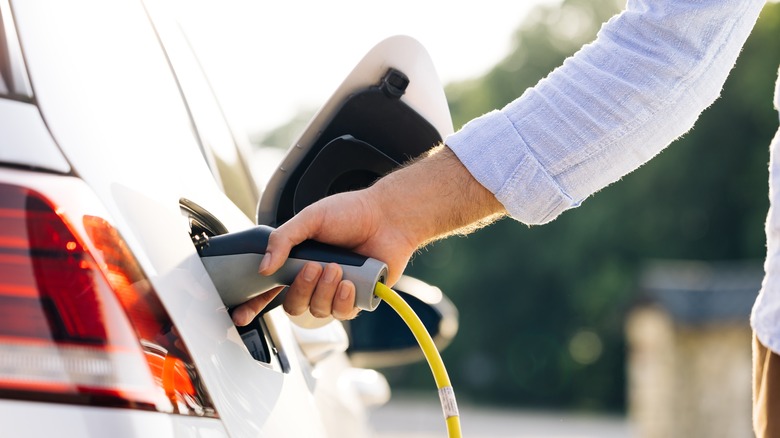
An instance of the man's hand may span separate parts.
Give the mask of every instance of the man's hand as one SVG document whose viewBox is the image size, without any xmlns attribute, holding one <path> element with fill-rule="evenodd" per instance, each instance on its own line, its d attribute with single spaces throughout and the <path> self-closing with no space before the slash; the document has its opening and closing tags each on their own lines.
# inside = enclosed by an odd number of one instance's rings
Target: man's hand
<svg viewBox="0 0 780 438">
<path fill-rule="evenodd" d="M 286 260 L 293 246 L 309 239 L 346 248 L 363 255 L 383 261 L 388 265 L 388 285 L 392 286 L 400 277 L 411 256 L 421 245 L 450 234 L 470 232 L 505 214 L 505 210 L 492 194 L 477 182 L 449 149 L 444 147 L 433 150 L 428 156 L 385 176 L 368 189 L 337 194 L 323 199 L 307 207 L 271 233 L 265 255 L 259 267 L 259 275 L 270 275 L 280 268 Z M 338 319 L 350 319 L 358 313 L 354 306 L 355 286 L 349 281 L 342 281 L 342 271 L 340 265 L 332 264 L 323 267 L 315 263 L 308 263 L 297 276 L 285 298 L 284 307 L 290 315 L 299 315 L 308 308 L 315 317 L 333 316 Z M 246 325 L 268 303 L 263 294 L 238 307 L 233 313 L 233 320 L 238 325 Z"/>
</svg>

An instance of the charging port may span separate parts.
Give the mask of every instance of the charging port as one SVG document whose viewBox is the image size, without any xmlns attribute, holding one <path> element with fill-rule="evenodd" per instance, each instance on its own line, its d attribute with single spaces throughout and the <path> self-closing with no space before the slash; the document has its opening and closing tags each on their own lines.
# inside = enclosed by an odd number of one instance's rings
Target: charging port
<svg viewBox="0 0 780 438">
<path fill-rule="evenodd" d="M 181 213 L 187 220 L 190 236 L 194 245 L 199 253 L 208 243 L 211 237 L 229 233 L 227 228 L 215 217 L 206 210 L 191 200 L 181 198 L 180 203 Z M 275 356 L 281 355 L 273 345 L 265 322 L 261 314 L 245 327 L 236 327 L 249 353 L 256 361 L 276 367 L 283 372 L 285 361 L 281 357 L 275 361 Z"/>
<path fill-rule="evenodd" d="M 180 208 L 184 217 L 188 220 L 189 232 L 194 244 L 198 249 L 206 243 L 210 237 L 228 233 L 227 228 L 215 217 L 206 210 L 194 202 L 185 198 L 180 198 Z"/>
</svg>

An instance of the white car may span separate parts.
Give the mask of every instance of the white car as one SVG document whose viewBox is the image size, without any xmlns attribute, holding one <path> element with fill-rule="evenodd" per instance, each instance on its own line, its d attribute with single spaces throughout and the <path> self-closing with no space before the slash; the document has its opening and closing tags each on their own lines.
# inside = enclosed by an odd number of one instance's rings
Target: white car
<svg viewBox="0 0 780 438">
<path fill-rule="evenodd" d="M 300 329 L 277 305 L 261 315 L 247 327 L 236 328 L 198 256 L 196 245 L 205 238 L 262 224 L 279 225 L 309 203 L 329 194 L 364 186 L 402 161 L 429 148 L 452 130 L 443 91 L 426 52 L 412 38 L 398 37 L 381 42 L 348 77 L 293 146 L 261 196 L 246 161 L 246 141 L 228 124 L 175 16 L 163 0 L 0 0 L 0 435 L 18 437 L 81 436 L 100 437 L 370 437 L 367 406 L 385 401 L 389 391 L 382 375 L 370 369 L 419 359 L 412 337 L 386 307 L 345 324 L 333 321 L 317 329 Z M 405 287 L 440 342 L 447 342 L 456 332 L 455 312 L 436 289 L 407 278 Z"/>
</svg>

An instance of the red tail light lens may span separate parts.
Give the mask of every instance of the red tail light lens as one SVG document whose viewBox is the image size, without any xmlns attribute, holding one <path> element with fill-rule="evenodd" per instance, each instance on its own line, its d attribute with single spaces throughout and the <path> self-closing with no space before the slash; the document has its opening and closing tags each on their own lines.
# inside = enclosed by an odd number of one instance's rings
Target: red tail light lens
<svg viewBox="0 0 780 438">
<path fill-rule="evenodd" d="M 80 224 L 58 212 L 53 203 L 40 193 L 17 186 L 0 184 L 0 397 L 135 408 L 193 415 L 217 416 L 212 403 L 199 382 L 193 362 L 158 298 L 123 239 L 107 221 L 93 216 L 83 216 Z"/>
</svg>

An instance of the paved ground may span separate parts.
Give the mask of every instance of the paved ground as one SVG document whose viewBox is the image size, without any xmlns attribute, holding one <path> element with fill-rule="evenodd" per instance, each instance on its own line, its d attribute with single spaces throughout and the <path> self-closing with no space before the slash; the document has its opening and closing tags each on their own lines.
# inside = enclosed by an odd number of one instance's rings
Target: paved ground
<svg viewBox="0 0 780 438">
<path fill-rule="evenodd" d="M 622 417 L 595 416 L 573 413 L 537 412 L 522 410 L 485 409 L 477 406 L 461 405 L 459 409 L 464 438 L 631 438 L 635 436 L 628 421 Z M 392 402 L 372 412 L 371 421 L 376 430 L 376 438 L 423 438 L 446 437 L 446 429 L 438 399 L 425 400 L 418 397 L 400 396 L 394 394 Z"/>
</svg>

